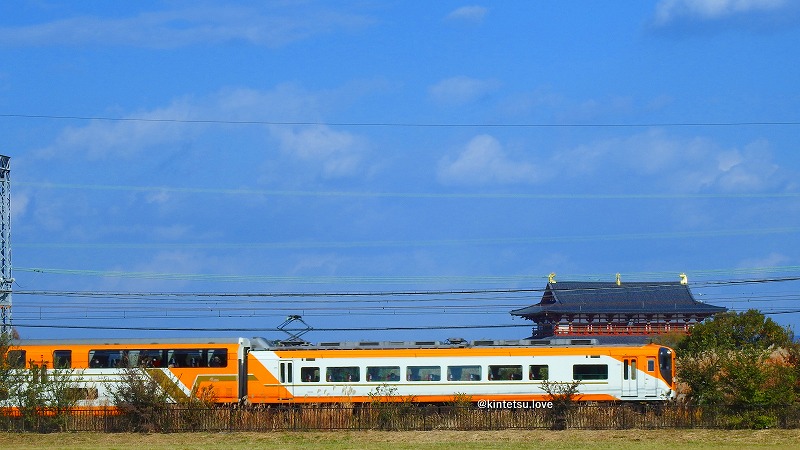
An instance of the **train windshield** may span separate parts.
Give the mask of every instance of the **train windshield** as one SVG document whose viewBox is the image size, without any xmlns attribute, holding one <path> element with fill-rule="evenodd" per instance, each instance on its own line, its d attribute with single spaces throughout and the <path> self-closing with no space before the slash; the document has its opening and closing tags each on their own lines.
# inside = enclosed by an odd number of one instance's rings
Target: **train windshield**
<svg viewBox="0 0 800 450">
<path fill-rule="evenodd" d="M 666 382 L 671 386 L 673 382 L 673 353 L 671 349 L 665 347 L 659 348 L 659 368 L 662 376 Z"/>
</svg>

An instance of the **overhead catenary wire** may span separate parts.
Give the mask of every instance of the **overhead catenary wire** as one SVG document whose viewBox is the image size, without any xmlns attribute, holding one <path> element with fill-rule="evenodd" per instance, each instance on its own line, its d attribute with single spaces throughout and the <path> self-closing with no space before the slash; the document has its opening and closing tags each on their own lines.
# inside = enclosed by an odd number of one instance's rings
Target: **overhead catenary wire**
<svg viewBox="0 0 800 450">
<path fill-rule="evenodd" d="M 755 126 L 799 126 L 800 122 L 796 121 L 719 121 L 715 122 L 705 121 L 624 123 L 550 123 L 540 122 L 518 123 L 460 123 L 428 122 L 376 121 L 371 122 L 363 121 L 313 121 L 259 120 L 203 119 L 184 119 L 164 117 L 138 117 L 132 116 L 126 117 L 42 114 L 0 113 L 1 118 L 87 121 L 128 122 L 191 124 L 248 125 L 295 126 L 373 127 L 414 128 L 631 128 L 654 127 L 732 127 Z"/>
<path fill-rule="evenodd" d="M 118 324 L 98 325 L 77 325 L 73 323 L 68 325 L 48 323 L 15 322 L 13 326 L 21 328 L 75 329 L 90 330 L 117 330 L 140 331 L 158 331 L 205 332 L 232 332 L 236 331 L 251 332 L 270 332 L 283 331 L 277 328 L 253 327 L 182 327 L 150 325 L 146 326 L 131 326 Z M 496 324 L 409 326 L 359 327 L 314 327 L 312 331 L 323 332 L 355 332 L 378 331 L 405 331 L 428 330 L 457 330 L 480 329 L 525 328 L 531 328 L 532 322 L 522 324 Z M 793 314 L 800 313 L 800 309 L 784 309 L 773 311 L 761 311 L 767 316 L 772 315 Z M 746 310 L 742 309 L 733 311 L 741 312 Z"/>
<path fill-rule="evenodd" d="M 83 310 L 91 308 L 97 310 L 140 310 L 168 312 L 197 311 L 199 307 L 204 310 L 225 311 L 238 311 L 245 310 L 249 312 L 268 311 L 293 311 L 301 309 L 305 311 L 385 311 L 391 313 L 399 311 L 420 311 L 437 310 L 460 311 L 473 310 L 486 311 L 499 310 L 506 311 L 522 308 L 538 301 L 536 297 L 526 297 L 511 303 L 506 299 L 453 299 L 449 301 L 440 299 L 384 300 L 340 302 L 301 301 L 288 304 L 251 302 L 179 302 L 166 305 L 157 300 L 129 302 L 114 301 L 100 304 L 87 300 L 79 302 L 74 301 L 21 303 L 18 310 L 38 310 L 46 307 L 50 313 L 60 310 Z M 782 295 L 764 295 L 760 296 L 748 295 L 742 297 L 726 296 L 714 296 L 706 302 L 733 304 L 752 304 L 756 303 L 767 304 L 800 300 L 800 294 L 786 294 Z M 622 305 L 627 304 L 605 299 L 603 305 L 608 306 Z"/>
<path fill-rule="evenodd" d="M 330 310 L 299 308 L 277 308 L 272 310 L 212 309 L 206 311 L 190 310 L 163 310 L 159 309 L 147 310 L 130 308 L 126 309 L 93 309 L 89 308 L 66 310 L 31 308 L 20 310 L 17 319 L 78 321 L 82 320 L 147 318 L 156 319 L 176 319 L 254 318 L 283 317 L 291 315 L 326 317 L 390 317 L 407 316 L 428 317 L 434 314 L 444 317 L 448 316 L 487 315 L 508 316 L 510 308 L 485 308 L 463 309 L 450 307 L 432 308 L 426 310 L 412 309 L 392 309 L 378 310 L 370 309 Z M 759 305 L 759 307 L 737 305 L 728 309 L 741 311 L 751 309 L 757 309 L 764 312 L 786 309 L 786 305 Z"/>
<path fill-rule="evenodd" d="M 87 297 L 245 297 L 362 297 L 457 295 L 496 294 L 520 294 L 543 293 L 547 288 L 516 288 L 453 289 L 435 290 L 402 290 L 356 291 L 283 292 L 130 292 L 112 291 L 14 290 L 14 295 L 66 296 Z M 800 275 L 722 280 L 702 280 L 693 282 L 691 287 L 698 288 L 710 286 L 751 285 L 770 283 L 800 281 Z M 675 283 L 655 282 L 651 281 L 634 285 L 624 285 L 628 289 L 636 289 L 640 291 L 654 290 Z M 608 286 L 599 285 L 569 289 L 563 291 L 579 291 L 608 290 Z M 800 267 L 793 266 L 773 269 L 783 271 L 789 269 L 798 270 Z M 531 276 L 520 276 L 525 280 L 531 281 L 541 277 Z M 49 269 L 28 269 L 28 270 L 44 273 Z M 469 277 L 474 280 L 478 277 Z M 61 273 L 57 268 L 56 273 Z M 15 268 L 15 270 L 26 270 Z"/>
<path fill-rule="evenodd" d="M 75 243 L 32 243 L 26 242 L 16 243 L 15 247 L 27 248 L 94 249 L 124 249 L 128 250 L 155 249 L 238 249 L 261 250 L 301 249 L 360 248 L 364 248 L 460 246 L 510 245 L 569 242 L 639 240 L 675 239 L 694 238 L 718 238 L 747 235 L 792 234 L 800 233 L 800 227 L 785 227 L 781 228 L 746 229 L 734 230 L 713 230 L 678 232 L 646 233 L 634 233 L 606 235 L 541 236 L 520 238 L 449 239 L 404 241 L 388 241 L 384 240 L 366 241 L 333 241 L 271 242 L 227 243 L 222 242 L 204 243 L 193 242 L 177 243 L 154 242 L 148 243 L 93 243 L 89 242 Z M 22 271 L 37 271 L 30 268 L 18 268 Z M 166 274 L 150 274 L 151 277 L 166 276 Z"/>
<path fill-rule="evenodd" d="M 297 313 L 311 317 L 432 317 L 462 317 L 452 328 L 463 327 L 463 318 L 479 315 L 496 317 L 495 325 L 505 323 L 511 310 L 535 304 L 546 288 L 539 286 L 527 288 L 514 287 L 494 288 L 357 291 L 353 292 L 326 291 L 308 292 L 168 292 L 85 291 L 71 290 L 20 290 L 13 293 L 23 298 L 64 298 L 62 302 L 21 301 L 16 304 L 16 326 L 46 328 L 99 327 L 95 325 L 79 325 L 88 320 L 114 323 L 101 329 L 119 329 L 118 325 L 126 325 L 126 320 L 148 320 L 153 322 L 146 329 L 163 330 L 158 324 L 165 320 L 238 320 L 245 324 L 251 319 L 278 318 Z M 695 281 L 691 284 L 696 297 L 708 302 L 724 302 L 733 311 L 750 310 L 748 303 L 756 303 L 765 315 L 785 315 L 797 312 L 789 305 L 776 303 L 796 302 L 799 296 L 793 291 L 773 292 L 759 298 L 759 293 L 742 291 L 743 287 L 800 281 L 800 266 L 721 269 L 689 272 Z M 675 282 L 648 281 L 627 285 L 644 293 Z M 525 283 L 540 282 L 547 277 L 525 276 Z M 660 273 L 636 273 L 632 278 L 651 278 Z M 607 289 L 610 279 L 604 284 L 574 290 Z M 578 275 L 573 278 L 592 279 L 596 275 Z M 351 331 L 367 331 L 355 326 Z M 757 274 L 757 277 L 741 277 L 747 274 Z M 513 326 L 532 326 L 531 322 Z M 291 299 L 289 306 L 280 302 Z M 410 327 L 388 327 L 394 329 L 406 329 Z M 488 328 L 482 324 L 475 328 Z"/>
<path fill-rule="evenodd" d="M 292 276 L 209 274 L 118 271 L 53 268 L 36 268 L 14 267 L 15 272 L 27 272 L 56 275 L 101 276 L 100 277 L 150 279 L 225 282 L 320 284 L 408 284 L 447 283 L 492 284 L 527 283 L 538 282 L 547 278 L 546 276 L 526 275 L 493 276 L 481 275 L 413 276 Z M 742 269 L 686 271 L 694 277 L 700 278 L 712 276 L 779 273 L 800 273 L 800 266 L 785 266 Z M 654 272 L 631 274 L 626 274 L 626 281 L 643 281 L 676 276 L 677 272 Z M 574 281 L 600 281 L 609 279 L 609 275 L 577 275 L 571 278 Z M 791 279 L 797 278 L 796 274 L 789 277 Z M 755 279 L 753 283 L 764 282 Z M 699 282 L 695 281 L 693 285 L 697 286 Z M 747 283 L 741 280 L 736 283 Z"/>
<path fill-rule="evenodd" d="M 18 319 L 31 320 L 35 319 L 54 321 L 66 320 L 138 318 L 164 319 L 187 318 L 235 318 L 278 317 L 293 313 L 319 317 L 332 316 L 425 316 L 435 313 L 445 315 L 493 314 L 506 315 L 511 310 L 527 306 L 538 301 L 537 296 L 543 292 L 543 288 L 526 289 L 493 289 L 471 290 L 354 292 L 280 293 L 174 293 L 90 292 L 22 291 L 23 295 L 60 296 L 64 294 L 79 295 L 80 302 L 36 302 L 18 304 Z M 785 305 L 776 306 L 769 303 L 797 301 L 800 296 L 792 292 L 774 293 L 754 299 L 757 293 L 739 293 L 716 295 L 708 300 L 730 304 L 733 310 L 741 309 L 733 303 L 764 303 L 759 307 L 764 313 L 789 314 Z M 701 283 L 708 289 L 770 283 L 798 281 L 798 277 L 772 277 L 746 280 L 711 280 Z M 634 287 L 643 294 L 664 284 L 646 283 Z M 291 305 L 271 303 L 286 298 L 293 298 Z M 572 291 L 587 291 L 604 288 L 572 289 Z M 606 300 L 605 305 L 614 305 L 614 300 Z M 103 303 L 92 302 L 97 298 L 103 298 Z M 165 299 L 173 301 L 168 305 L 162 304 Z"/>
<path fill-rule="evenodd" d="M 16 186 L 46 189 L 114 191 L 149 192 L 163 192 L 189 194 L 246 195 L 258 196 L 339 197 L 411 198 L 428 199 L 518 199 L 541 200 L 612 200 L 707 199 L 752 199 L 775 198 L 793 198 L 800 197 L 800 192 L 753 192 L 699 193 L 558 193 L 494 192 L 396 192 L 374 191 L 321 191 L 250 189 L 202 188 L 192 187 L 82 184 L 27 181 L 15 181 Z"/>
</svg>

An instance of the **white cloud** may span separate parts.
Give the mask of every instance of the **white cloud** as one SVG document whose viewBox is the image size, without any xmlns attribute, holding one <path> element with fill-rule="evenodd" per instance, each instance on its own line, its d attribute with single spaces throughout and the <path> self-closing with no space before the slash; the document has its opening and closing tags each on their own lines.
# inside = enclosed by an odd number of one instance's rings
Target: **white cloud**
<svg viewBox="0 0 800 450">
<path fill-rule="evenodd" d="M 446 19 L 453 21 L 482 22 L 488 12 L 487 8 L 475 5 L 467 6 L 460 7 L 454 10 L 447 15 Z"/>
<path fill-rule="evenodd" d="M 146 195 L 146 203 L 162 204 L 167 203 L 170 199 L 170 193 L 165 189 L 161 189 L 151 192 Z"/>
<path fill-rule="evenodd" d="M 445 158 L 440 161 L 438 177 L 442 184 L 461 185 L 504 184 L 535 183 L 542 180 L 542 175 L 533 164 L 522 161 L 514 161 L 507 156 L 498 140 L 489 135 L 478 135 L 472 139 L 455 159 Z"/>
<path fill-rule="evenodd" d="M 322 175 L 327 178 L 333 178 L 353 175 L 359 170 L 365 146 L 363 140 L 351 133 L 336 131 L 325 125 L 315 125 L 296 129 L 283 126 L 271 127 L 273 135 L 279 140 L 282 150 L 300 160 L 320 166 Z"/>
<path fill-rule="evenodd" d="M 666 25 L 674 21 L 683 19 L 716 20 L 742 14 L 772 12 L 778 11 L 790 5 L 788 0 L 662 0 L 656 5 L 655 21 L 656 25 Z"/>
<path fill-rule="evenodd" d="M 741 151 L 734 150 L 720 154 L 718 160 L 718 170 L 717 183 L 724 191 L 760 191 L 772 185 L 781 179 L 779 175 L 779 166 L 772 161 L 772 157 L 768 142 L 761 140 L 747 144 Z"/>
<path fill-rule="evenodd" d="M 680 138 L 671 136 L 662 130 L 652 130 L 625 137 L 602 140 L 555 152 L 548 157 L 535 161 L 515 160 L 507 155 L 499 141 L 490 135 L 480 135 L 473 138 L 456 157 L 445 157 L 439 162 L 438 180 L 444 184 L 461 185 L 541 183 L 557 177 L 564 183 L 579 189 L 592 189 L 601 187 L 612 190 L 626 189 L 638 192 L 761 192 L 771 189 L 782 189 L 790 179 L 773 160 L 768 142 L 759 139 L 741 147 L 726 148 L 706 137 Z"/>
<path fill-rule="evenodd" d="M 37 195 L 34 199 L 35 206 L 32 209 L 32 220 L 48 233 L 64 231 L 68 222 L 67 217 L 76 211 L 69 208 L 62 202 L 51 201 L 52 196 L 47 196 Z"/>
<path fill-rule="evenodd" d="M 14 192 L 10 206 L 11 206 L 11 216 L 13 220 L 23 217 L 27 212 L 30 198 L 26 192 Z"/>
<path fill-rule="evenodd" d="M 41 157 L 50 158 L 82 155 L 91 160 L 99 160 L 111 157 L 132 157 L 158 145 L 177 142 L 188 137 L 190 130 L 186 124 L 158 122 L 161 120 L 192 120 L 202 116 L 202 110 L 188 98 L 175 100 L 170 106 L 150 111 L 127 115 L 116 121 L 108 120 L 93 120 L 86 126 L 65 128 L 51 145 L 36 152 Z"/>
<path fill-rule="evenodd" d="M 324 9 L 300 8 L 292 13 L 279 9 L 280 5 L 269 10 L 269 5 L 259 8 L 227 6 L 194 6 L 187 9 L 147 12 L 131 17 L 114 18 L 90 16 L 68 18 L 40 24 L 16 27 L 0 27 L 0 45 L 8 46 L 51 45 L 80 45 L 84 44 L 109 45 L 127 45 L 154 48 L 173 48 L 197 44 L 213 44 L 239 41 L 269 47 L 279 47 L 291 42 L 341 29 L 361 28 L 372 23 L 372 19 L 361 15 Z"/>
<path fill-rule="evenodd" d="M 607 139 L 556 153 L 548 167 L 564 179 L 587 181 L 594 180 L 607 186 L 614 186 L 620 182 L 632 187 L 638 178 L 640 183 L 646 183 L 651 190 L 666 189 L 679 192 L 720 191 L 725 192 L 756 192 L 783 186 L 788 178 L 783 176 L 779 166 L 773 161 L 768 142 L 761 140 L 754 141 L 740 148 L 724 148 L 708 138 L 698 137 L 687 139 L 672 137 L 659 129 L 622 138 Z"/>
<path fill-rule="evenodd" d="M 758 258 L 748 259 L 741 261 L 738 265 L 738 267 L 745 268 L 758 268 L 777 267 L 791 264 L 793 262 L 791 258 L 783 254 L 773 252 L 768 255 Z"/>
<path fill-rule="evenodd" d="M 442 80 L 429 88 L 429 94 L 434 101 L 440 104 L 457 106 L 469 103 L 478 99 L 490 93 L 498 88 L 499 84 L 496 80 L 481 80 L 462 76 L 458 76 Z"/>
<path fill-rule="evenodd" d="M 245 89 L 226 89 L 205 97 L 185 97 L 174 100 L 167 106 L 147 111 L 122 115 L 120 120 L 94 120 L 83 126 L 67 127 L 47 146 L 36 151 L 38 158 L 50 160 L 82 160 L 103 162 L 116 159 L 130 160 L 174 154 L 176 158 L 191 157 L 221 150 L 212 146 L 221 139 L 228 143 L 232 139 L 220 137 L 235 131 L 238 140 L 250 132 L 246 139 L 254 157 L 264 158 L 268 142 L 263 130 L 279 142 L 281 150 L 293 160 L 302 162 L 325 178 L 351 176 L 362 168 L 367 146 L 365 139 L 353 133 L 338 131 L 323 125 L 302 127 L 269 123 L 315 120 L 336 102 L 337 92 L 310 93 L 292 85 L 282 85 L 268 91 Z M 145 198 L 148 203 L 163 204 L 174 196 L 166 192 L 152 192 Z M 245 121 L 263 121 L 265 125 L 247 126 L 212 122 L 218 119 L 228 122 Z M 274 153 L 266 156 L 274 168 L 282 165 L 287 159 L 277 160 Z"/>
</svg>

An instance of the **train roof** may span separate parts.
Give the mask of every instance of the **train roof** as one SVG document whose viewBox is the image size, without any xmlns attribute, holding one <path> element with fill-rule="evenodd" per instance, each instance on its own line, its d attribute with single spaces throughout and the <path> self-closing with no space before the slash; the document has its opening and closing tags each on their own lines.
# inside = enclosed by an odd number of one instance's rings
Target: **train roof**
<svg viewBox="0 0 800 450">
<path fill-rule="evenodd" d="M 261 337 L 248 338 L 251 350 L 279 350 L 370 349 L 437 348 L 474 348 L 497 347 L 554 347 L 599 346 L 625 347 L 646 345 L 642 342 L 601 342 L 596 338 L 581 337 L 507 340 L 477 340 L 469 341 L 458 338 L 453 338 L 442 341 L 435 340 L 427 341 L 334 341 L 314 343 L 299 341 L 292 342 L 271 340 Z M 100 338 L 64 340 L 46 339 L 14 340 L 10 346 L 46 345 L 51 346 L 92 345 L 100 346 L 117 345 L 148 347 L 156 345 L 161 346 L 172 344 L 181 345 L 213 346 L 237 344 L 244 338 L 165 338 L 161 339 L 145 338 Z"/>
<path fill-rule="evenodd" d="M 206 345 L 223 345 L 238 344 L 239 337 L 224 337 L 220 338 L 216 337 L 211 338 L 207 337 L 194 337 L 192 338 L 96 338 L 74 339 L 27 339 L 13 340 L 10 346 L 31 345 L 61 345 L 65 346 L 74 345 L 144 345 L 188 344 L 208 346 Z"/>
<path fill-rule="evenodd" d="M 644 343 L 623 343 L 610 345 L 601 343 L 595 338 L 565 338 L 505 340 L 480 340 L 468 341 L 461 339 L 449 339 L 445 341 L 342 341 L 311 343 L 270 341 L 263 338 L 252 338 L 251 343 L 252 350 L 305 350 L 346 349 L 350 350 L 357 349 L 393 349 L 416 348 L 476 348 L 499 347 L 565 347 L 588 346 L 641 347 Z"/>
</svg>

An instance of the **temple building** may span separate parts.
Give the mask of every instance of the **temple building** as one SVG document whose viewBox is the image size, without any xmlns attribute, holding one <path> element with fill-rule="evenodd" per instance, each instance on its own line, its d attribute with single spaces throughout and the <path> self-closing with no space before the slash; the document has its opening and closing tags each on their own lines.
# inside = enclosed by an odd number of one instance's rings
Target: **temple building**
<svg viewBox="0 0 800 450">
<path fill-rule="evenodd" d="M 512 315 L 519 316 L 534 322 L 532 338 L 579 336 L 637 336 L 643 338 L 652 335 L 673 332 L 687 333 L 693 325 L 715 314 L 726 311 L 724 307 L 715 306 L 695 300 L 689 288 L 685 275 L 681 274 L 681 280 L 674 282 L 638 282 L 622 283 L 618 274 L 616 282 L 556 282 L 553 273 L 538 304 L 511 311 Z"/>
</svg>

